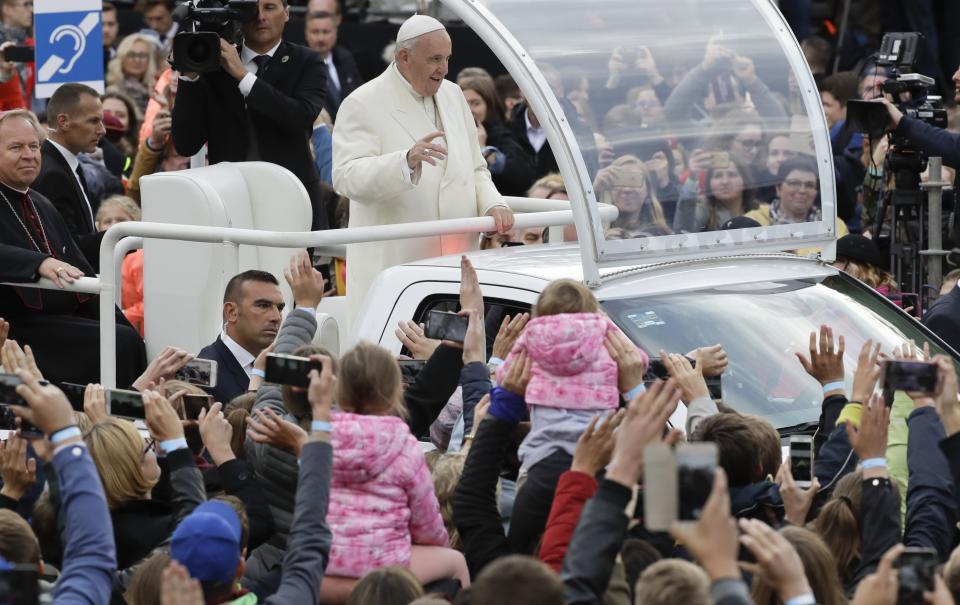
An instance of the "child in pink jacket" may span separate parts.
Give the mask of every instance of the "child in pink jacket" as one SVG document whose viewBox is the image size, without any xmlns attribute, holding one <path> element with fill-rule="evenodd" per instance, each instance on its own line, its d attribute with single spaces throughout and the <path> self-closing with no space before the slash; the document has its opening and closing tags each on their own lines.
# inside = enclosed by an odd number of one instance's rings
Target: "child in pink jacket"
<svg viewBox="0 0 960 605">
<path fill-rule="evenodd" d="M 524 398 L 530 409 L 531 429 L 518 451 L 522 472 L 527 470 L 559 449 L 573 455 L 578 438 L 595 415 L 618 408 L 620 395 L 618 387 L 618 365 L 608 352 L 605 343 L 608 332 L 621 330 L 600 309 L 598 302 L 589 289 L 574 280 L 561 279 L 549 283 L 539 297 L 533 311 L 534 318 L 530 320 L 505 361 L 497 371 L 498 381 L 502 380 L 520 352 L 525 351 L 532 362 L 530 380 Z M 645 365 L 648 359 L 645 353 L 638 349 Z"/>
<path fill-rule="evenodd" d="M 420 446 L 399 414 L 401 402 L 401 380 L 398 364 L 389 352 L 373 344 L 361 343 L 341 358 L 337 389 L 337 404 L 341 411 L 332 417 L 333 472 L 328 517 L 333 536 L 327 575 L 358 578 L 375 569 L 395 565 L 407 567 L 424 583 L 455 576 L 465 586 L 470 584 L 464 556 L 448 547 L 448 536 L 441 516 L 430 473 Z"/>
</svg>

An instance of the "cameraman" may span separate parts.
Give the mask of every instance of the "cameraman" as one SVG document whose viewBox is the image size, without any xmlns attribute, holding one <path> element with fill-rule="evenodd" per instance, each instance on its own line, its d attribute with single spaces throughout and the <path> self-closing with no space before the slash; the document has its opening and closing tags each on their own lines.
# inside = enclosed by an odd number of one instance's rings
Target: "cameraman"
<svg viewBox="0 0 960 605">
<path fill-rule="evenodd" d="M 308 192 L 313 210 L 312 230 L 329 228 L 328 211 L 323 207 L 319 173 L 312 159 L 310 141 L 314 122 L 322 109 L 326 91 L 326 77 L 322 57 L 313 50 L 281 40 L 289 14 L 287 0 L 259 0 L 258 18 L 242 25 L 243 43 L 238 48 L 220 39 L 220 69 L 213 73 L 182 74 L 173 113 L 172 136 L 176 151 L 183 156 L 195 155 L 206 142 L 210 163 L 260 160 L 284 166 L 298 177 Z"/>
<path fill-rule="evenodd" d="M 955 169 L 960 168 L 960 135 L 930 125 L 918 119 L 906 116 L 889 100 L 883 97 L 882 102 L 886 105 L 889 117 L 888 131 L 899 137 L 907 138 L 929 157 L 936 156 L 942 157 L 944 164 Z M 955 101 L 960 103 L 960 67 L 952 77 L 955 87 Z M 955 179 L 955 192 L 957 183 Z"/>
</svg>

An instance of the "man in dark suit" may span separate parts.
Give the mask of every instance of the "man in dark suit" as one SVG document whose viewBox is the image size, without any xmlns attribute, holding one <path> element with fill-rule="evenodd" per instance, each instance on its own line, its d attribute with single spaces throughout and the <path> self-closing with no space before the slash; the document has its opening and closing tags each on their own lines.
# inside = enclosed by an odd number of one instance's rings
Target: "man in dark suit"
<svg viewBox="0 0 960 605">
<path fill-rule="evenodd" d="M 319 174 L 312 159 L 310 141 L 313 125 L 323 106 L 326 82 L 323 63 L 319 54 L 309 49 L 284 42 L 281 37 L 290 13 L 286 0 L 259 0 L 258 19 L 242 26 L 244 41 L 239 50 L 221 38 L 221 69 L 212 73 L 182 75 L 173 112 L 172 138 L 177 152 L 185 156 L 195 155 L 206 142 L 210 162 L 258 160 L 270 162 L 286 167 L 300 179 L 309 194 L 313 210 L 313 230 L 328 228 L 328 214 L 323 210 Z"/>
<path fill-rule="evenodd" d="M 72 231 L 50 201 L 31 187 L 40 171 L 40 138 L 43 132 L 35 116 L 26 110 L 14 110 L 0 115 L 0 281 L 35 282 L 43 276 L 61 287 L 85 275 L 95 275 L 74 240 Z M 99 381 L 99 330 L 97 297 L 54 290 L 0 286 L 0 316 L 11 322 L 9 337 L 24 345 L 30 345 L 47 379 L 55 382 L 66 381 L 83 384 Z M 118 313 L 117 334 L 117 384 L 124 387 L 130 385 L 146 367 L 144 346 L 137 333 Z"/>
<path fill-rule="evenodd" d="M 95 217 L 100 201 L 91 195 L 77 157 L 81 153 L 93 153 L 106 131 L 103 125 L 103 111 L 99 95 L 94 89 L 82 84 L 70 83 L 59 87 L 49 101 L 47 113 L 50 131 L 48 139 L 43 142 L 41 149 L 42 157 L 40 173 L 33 185 L 34 189 L 49 199 L 60 213 L 72 235 L 89 262 L 96 271 L 99 258 L 99 245 L 103 235 L 96 232 Z"/>
<path fill-rule="evenodd" d="M 363 83 L 357 64 L 351 52 L 338 44 L 337 15 L 324 11 L 308 13 L 305 23 L 305 39 L 309 47 L 319 53 L 323 59 L 327 78 L 327 92 L 324 105 L 330 115 L 331 119 L 335 120 L 338 109 L 342 100 Z"/>
<path fill-rule="evenodd" d="M 234 276 L 226 285 L 223 306 L 223 329 L 216 341 L 200 350 L 198 357 L 217 361 L 218 373 L 216 387 L 210 389 L 216 400 L 225 403 L 247 391 L 256 357 L 274 341 L 280 327 L 284 302 L 276 277 L 266 271 L 250 270 Z"/>
<path fill-rule="evenodd" d="M 923 317 L 922 323 L 956 351 L 960 352 L 960 287 L 955 285 L 946 295 L 942 295 L 927 311 Z"/>
</svg>

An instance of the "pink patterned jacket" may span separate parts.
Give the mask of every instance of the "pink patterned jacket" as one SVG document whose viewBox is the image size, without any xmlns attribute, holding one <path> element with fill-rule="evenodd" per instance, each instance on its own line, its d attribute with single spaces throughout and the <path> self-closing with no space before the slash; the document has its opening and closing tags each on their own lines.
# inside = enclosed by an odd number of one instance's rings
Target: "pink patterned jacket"
<svg viewBox="0 0 960 605">
<path fill-rule="evenodd" d="M 498 383 L 502 380 L 520 352 L 525 350 L 533 362 L 530 382 L 526 390 L 525 401 L 529 405 L 578 410 L 598 410 L 615 408 L 619 405 L 618 367 L 604 345 L 607 332 L 620 330 L 606 315 L 599 313 L 572 313 L 537 317 L 530 321 L 497 373 Z"/>
<path fill-rule="evenodd" d="M 430 473 L 419 445 L 402 419 L 391 416 L 378 416 L 337 413 L 333 417 L 332 443 L 334 452 L 331 494 L 327 519 L 333 534 L 333 539 L 327 575 L 361 577 L 370 570 L 391 565 L 410 566 L 411 544 L 448 546 L 448 536 L 441 517 Z"/>
</svg>

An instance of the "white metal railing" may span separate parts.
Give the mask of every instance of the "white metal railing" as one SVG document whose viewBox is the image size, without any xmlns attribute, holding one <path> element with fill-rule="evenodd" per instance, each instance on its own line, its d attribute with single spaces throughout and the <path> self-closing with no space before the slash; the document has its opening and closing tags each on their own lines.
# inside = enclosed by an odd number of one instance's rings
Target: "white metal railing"
<svg viewBox="0 0 960 605">
<path fill-rule="evenodd" d="M 494 217 L 484 217 L 454 219 L 309 232 L 276 232 L 218 227 L 142 222 L 125 222 L 114 225 L 104 235 L 99 252 L 101 272 L 98 278 L 83 277 L 62 289 L 99 295 L 100 365 L 100 381 L 107 389 L 116 387 L 116 326 L 115 309 L 119 294 L 119 273 L 124 253 L 142 246 L 143 239 L 154 239 L 227 244 L 235 249 L 240 244 L 284 248 L 319 248 L 325 251 L 336 251 L 348 244 L 395 240 L 444 235 L 489 232 L 495 229 Z M 571 209 L 515 214 L 515 228 L 551 227 L 575 224 Z M 7 285 L 55 290 L 59 288 L 49 280 L 43 278 L 33 283 L 3 283 Z M 599 209 L 601 217 L 605 222 L 615 220 L 619 212 L 613 206 L 602 204 Z M 526 200 L 522 198 L 507 198 L 510 204 L 519 206 L 529 203 L 567 204 L 559 200 Z"/>
</svg>

